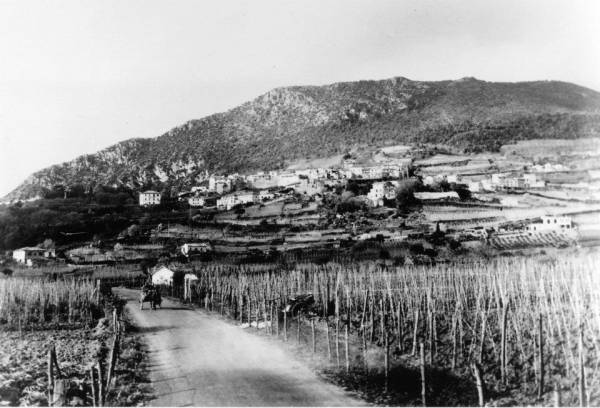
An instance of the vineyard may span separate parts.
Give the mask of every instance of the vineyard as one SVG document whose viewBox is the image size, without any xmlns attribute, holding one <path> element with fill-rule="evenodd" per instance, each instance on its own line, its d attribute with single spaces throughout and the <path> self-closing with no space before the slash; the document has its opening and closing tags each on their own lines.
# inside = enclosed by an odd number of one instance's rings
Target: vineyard
<svg viewBox="0 0 600 408">
<path fill-rule="evenodd" d="M 423 373 L 444 371 L 461 378 L 463 383 L 477 383 L 480 401 L 517 394 L 521 396 L 517 405 L 560 398 L 564 404 L 599 404 L 600 291 L 600 277 L 595 272 L 598 255 L 579 256 L 570 255 L 560 259 L 534 258 L 501 258 L 485 263 L 454 264 L 422 267 L 385 268 L 369 263 L 349 265 L 330 264 L 318 266 L 311 264 L 299 265 L 290 270 L 275 267 L 249 271 L 242 266 L 208 265 L 196 270 L 197 280 L 186 292 L 188 297 L 208 308 L 229 315 L 243 325 L 264 329 L 268 334 L 286 341 L 304 341 L 308 349 L 326 354 L 332 369 L 384 379 L 385 390 L 394 388 L 392 372 L 400 366 L 422 366 Z M 423 387 L 423 398 L 436 394 L 435 383 Z M 300 295 L 310 307 L 293 306 Z M 451 401 L 433 398 L 430 403 L 448 405 Z"/>
<path fill-rule="evenodd" d="M 92 322 L 93 314 L 99 307 L 99 296 L 93 281 L 85 280 L 58 280 L 54 281 L 43 279 L 25 279 L 13 278 L 0 280 L 0 324 L 7 324 L 15 328 L 30 324 L 43 325 L 47 323 L 71 323 Z"/>
</svg>

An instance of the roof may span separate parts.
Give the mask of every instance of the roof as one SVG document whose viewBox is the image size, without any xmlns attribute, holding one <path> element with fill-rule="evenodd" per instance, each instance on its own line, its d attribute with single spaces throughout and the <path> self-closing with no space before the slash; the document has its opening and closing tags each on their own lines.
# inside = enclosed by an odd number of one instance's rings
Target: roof
<svg viewBox="0 0 600 408">
<path fill-rule="evenodd" d="M 45 248 L 37 247 L 24 247 L 14 250 L 16 251 L 20 250 L 27 251 L 43 251 L 47 250 Z"/>
<path fill-rule="evenodd" d="M 172 273 L 172 274 L 176 273 L 174 271 L 166 266 L 163 265 L 155 269 L 152 273 L 152 275 L 153 275 L 161 271 L 166 270 Z"/>
<path fill-rule="evenodd" d="M 152 190 L 148 190 L 141 193 L 142 194 L 160 194 L 159 192 Z"/>
</svg>

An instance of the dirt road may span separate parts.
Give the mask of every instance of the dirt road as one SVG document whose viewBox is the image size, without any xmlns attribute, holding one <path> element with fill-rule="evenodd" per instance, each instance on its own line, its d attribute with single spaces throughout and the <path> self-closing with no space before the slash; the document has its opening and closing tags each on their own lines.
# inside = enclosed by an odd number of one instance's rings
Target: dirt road
<svg viewBox="0 0 600 408">
<path fill-rule="evenodd" d="M 202 311 L 192 310 L 178 302 L 163 299 L 163 308 L 156 311 L 139 309 L 138 291 L 116 288 L 115 292 L 128 300 L 127 311 L 144 334 L 150 350 L 150 377 L 157 397 L 151 404 L 157 406 L 358 406 L 367 404 L 348 395 L 341 389 L 320 379 L 302 363 L 280 347 L 276 341 L 254 335 Z"/>
</svg>

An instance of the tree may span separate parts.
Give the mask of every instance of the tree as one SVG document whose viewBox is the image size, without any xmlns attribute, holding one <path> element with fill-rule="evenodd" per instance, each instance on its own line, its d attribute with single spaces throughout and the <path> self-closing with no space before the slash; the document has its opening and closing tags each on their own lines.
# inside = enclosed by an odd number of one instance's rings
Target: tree
<svg viewBox="0 0 600 408">
<path fill-rule="evenodd" d="M 2 271 L 3 274 L 7 277 L 8 277 L 12 276 L 13 272 L 10 268 L 4 268 Z"/>
<path fill-rule="evenodd" d="M 396 195 L 397 207 L 401 210 L 405 210 L 409 207 L 417 203 L 414 193 L 418 184 L 417 180 L 411 179 L 406 180 L 401 180 L 396 190 Z"/>
<path fill-rule="evenodd" d="M 127 235 L 130 237 L 134 237 L 138 235 L 140 231 L 139 225 L 133 224 L 127 228 Z"/>
<path fill-rule="evenodd" d="M 49 238 L 48 238 L 44 240 L 42 244 L 42 247 L 46 249 L 53 249 L 55 248 L 55 244 L 53 240 Z"/>
</svg>

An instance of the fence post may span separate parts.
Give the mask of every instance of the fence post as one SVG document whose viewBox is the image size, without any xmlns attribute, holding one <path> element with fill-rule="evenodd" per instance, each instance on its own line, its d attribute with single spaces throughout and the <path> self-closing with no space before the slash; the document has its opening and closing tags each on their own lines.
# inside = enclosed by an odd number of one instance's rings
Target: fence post
<svg viewBox="0 0 600 408">
<path fill-rule="evenodd" d="M 98 406 L 104 406 L 105 394 L 104 382 L 103 377 L 104 379 L 102 364 L 100 360 L 97 362 L 98 380 Z"/>
<path fill-rule="evenodd" d="M 579 401 L 580 407 L 586 407 L 586 390 L 585 377 L 584 354 L 584 344 L 583 323 L 580 327 L 579 346 Z"/>
<path fill-rule="evenodd" d="M 385 354 L 384 358 L 385 372 L 385 388 L 387 391 L 389 384 L 389 372 L 390 368 L 389 361 L 389 351 L 390 353 L 389 336 L 387 329 L 385 332 L 384 338 Z"/>
<path fill-rule="evenodd" d="M 95 371 L 94 367 L 91 367 L 90 370 L 91 385 L 92 397 L 92 404 L 95 408 L 97 405 L 97 387 Z"/>
<path fill-rule="evenodd" d="M 53 395 L 54 381 L 53 362 L 52 353 L 51 349 L 49 350 L 48 351 L 48 360 L 47 365 L 48 387 L 47 391 L 48 397 L 48 405 L 52 407 Z"/>
<path fill-rule="evenodd" d="M 506 365 L 506 359 L 507 337 L 507 325 L 508 305 L 508 301 L 503 305 L 502 316 L 501 343 L 501 380 L 503 385 L 506 385 L 507 380 Z"/>
<path fill-rule="evenodd" d="M 335 334 L 336 348 L 336 358 L 337 366 L 339 369 L 340 365 L 340 361 L 339 344 L 339 319 L 336 319 L 336 330 Z"/>
<path fill-rule="evenodd" d="M 543 395 L 544 391 L 544 374 L 545 376 L 544 367 L 544 347 L 543 324 L 543 317 L 541 313 L 539 315 L 539 342 L 538 346 L 539 360 L 539 379 L 538 398 L 541 399 Z"/>
<path fill-rule="evenodd" d="M 325 321 L 326 333 L 327 341 L 327 345 L 328 361 L 331 362 L 332 358 L 332 353 L 330 341 L 330 330 L 327 318 Z"/>
<path fill-rule="evenodd" d="M 412 353 L 411 353 L 413 356 L 416 355 L 417 345 L 418 326 L 419 320 L 419 310 L 418 307 L 415 311 L 414 325 L 413 334 L 413 342 Z"/>
<path fill-rule="evenodd" d="M 283 311 L 284 315 L 284 341 L 288 342 L 287 341 L 287 311 L 285 310 Z"/>
<path fill-rule="evenodd" d="M 434 315 L 432 311 L 430 309 L 428 318 L 429 322 L 429 334 L 428 338 L 429 352 L 429 363 L 432 367 L 434 360 L 435 355 L 434 334 Z"/>
<path fill-rule="evenodd" d="M 345 359 L 346 369 L 346 373 L 349 373 L 349 367 L 350 363 L 349 358 L 349 324 L 345 324 Z"/>
<path fill-rule="evenodd" d="M 56 375 L 58 378 L 62 378 L 62 374 L 59 366 L 57 358 L 55 345 L 53 345 L 51 349 L 52 358 L 54 365 L 56 369 Z"/>
<path fill-rule="evenodd" d="M 276 337 L 279 338 L 279 306 L 278 304 L 275 308 L 274 312 L 275 312 L 275 322 Z"/>
<path fill-rule="evenodd" d="M 107 375 L 106 387 L 107 393 L 110 389 L 111 385 L 111 381 L 113 378 L 115 367 L 117 363 L 118 356 L 119 350 L 118 352 L 119 344 L 119 335 L 115 333 L 113 341 L 109 359 L 109 367 Z"/>
<path fill-rule="evenodd" d="M 51 405 L 61 407 L 66 405 L 66 379 L 57 379 L 55 382 L 55 388 L 53 394 L 53 400 Z"/>
<path fill-rule="evenodd" d="M 270 321 L 269 332 L 270 336 L 273 336 L 273 326 L 274 322 L 273 317 L 273 302 L 271 299 L 270 304 L 270 308 L 269 314 L 270 312 L 269 321 Z"/>
<path fill-rule="evenodd" d="M 425 407 L 427 406 L 426 394 L 427 394 L 426 390 L 427 390 L 426 378 L 425 361 L 425 351 L 423 342 L 422 341 L 419 343 L 420 353 L 420 363 L 421 385 L 421 394 L 422 406 Z"/>
<path fill-rule="evenodd" d="M 311 325 L 312 343 L 312 351 L 314 355 L 316 352 L 316 342 L 315 329 L 315 325 L 314 316 L 311 320 Z"/>
<path fill-rule="evenodd" d="M 473 373 L 475 377 L 477 390 L 478 394 L 478 403 L 481 408 L 485 405 L 484 384 L 482 376 L 481 369 L 478 363 L 474 362 L 472 366 Z"/>
</svg>

